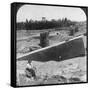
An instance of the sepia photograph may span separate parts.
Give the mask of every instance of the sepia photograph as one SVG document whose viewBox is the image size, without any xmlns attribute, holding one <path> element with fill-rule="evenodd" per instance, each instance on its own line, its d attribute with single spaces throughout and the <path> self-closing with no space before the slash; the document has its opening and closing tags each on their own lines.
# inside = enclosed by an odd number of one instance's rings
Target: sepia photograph
<svg viewBox="0 0 90 90">
<path fill-rule="evenodd" d="M 88 63 L 87 58 L 88 52 L 87 41 L 88 37 L 87 22 L 88 19 L 87 14 L 87 7 L 72 6 L 56 5 L 50 5 L 30 4 L 17 4 L 16 23 L 16 85 L 19 86 L 32 86 L 37 85 L 35 86 L 42 85 L 52 85 L 71 84 L 86 83 L 88 79 L 87 74 L 88 72 L 87 67 Z"/>
</svg>

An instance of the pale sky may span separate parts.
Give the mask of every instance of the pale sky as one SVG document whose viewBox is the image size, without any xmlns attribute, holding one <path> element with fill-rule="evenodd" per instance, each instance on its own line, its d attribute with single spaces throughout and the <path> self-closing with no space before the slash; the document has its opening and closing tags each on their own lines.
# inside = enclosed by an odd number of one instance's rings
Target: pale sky
<svg viewBox="0 0 90 90">
<path fill-rule="evenodd" d="M 24 5 L 18 10 L 17 15 L 17 22 L 22 22 L 23 20 L 23 22 L 27 20 L 25 19 L 31 20 L 29 19 L 36 20 L 40 20 L 43 18 L 41 17 L 46 17 L 47 20 L 56 19 L 61 19 L 66 17 L 71 20 L 76 21 L 85 21 L 86 20 L 86 16 L 83 10 L 79 8 L 75 7 L 69 7 L 55 6 L 49 6 L 35 5 Z"/>
</svg>

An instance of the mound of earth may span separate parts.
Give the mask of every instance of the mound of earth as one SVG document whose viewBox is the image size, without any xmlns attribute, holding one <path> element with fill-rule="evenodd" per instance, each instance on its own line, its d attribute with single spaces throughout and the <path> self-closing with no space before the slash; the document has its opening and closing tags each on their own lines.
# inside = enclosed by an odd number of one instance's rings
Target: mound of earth
<svg viewBox="0 0 90 90">
<path fill-rule="evenodd" d="M 41 47 L 37 45 L 38 46 L 36 46 L 32 45 L 34 46 L 24 47 L 21 48 L 16 52 L 24 54 L 30 52 L 41 48 Z"/>
</svg>

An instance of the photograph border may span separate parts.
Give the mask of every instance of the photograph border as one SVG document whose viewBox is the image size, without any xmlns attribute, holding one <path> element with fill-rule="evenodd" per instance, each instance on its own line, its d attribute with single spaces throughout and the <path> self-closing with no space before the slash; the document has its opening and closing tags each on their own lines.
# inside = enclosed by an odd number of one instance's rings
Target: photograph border
<svg viewBox="0 0 90 90">
<path fill-rule="evenodd" d="M 60 85 L 64 85 L 79 84 L 88 83 L 88 6 L 81 6 L 67 5 L 52 4 L 48 4 L 36 3 L 30 3 L 24 2 L 26 3 L 22 2 L 14 2 L 12 3 L 11 4 L 11 9 L 10 7 L 11 11 L 11 69 L 10 67 L 11 71 L 11 86 L 14 87 L 30 87 L 34 86 L 32 87 L 39 86 L 45 86 Z M 79 7 L 80 8 L 85 12 L 87 19 L 86 24 L 87 22 L 86 26 L 87 32 L 86 34 L 87 38 L 87 43 L 86 41 L 87 45 L 87 51 L 86 49 L 87 55 L 87 61 L 86 59 L 87 63 L 86 61 L 87 66 L 86 64 L 87 68 L 87 72 L 86 70 L 87 77 L 87 81 L 86 82 L 82 82 L 70 83 L 65 83 L 55 84 L 51 84 L 37 85 L 33 85 L 19 86 L 16 85 L 16 74 L 17 76 L 16 67 L 16 47 L 17 49 L 16 44 L 17 41 L 16 40 L 17 35 L 16 37 L 16 16 L 18 9 L 19 11 L 20 5 L 35 5 L 48 6 L 63 7 Z"/>
</svg>

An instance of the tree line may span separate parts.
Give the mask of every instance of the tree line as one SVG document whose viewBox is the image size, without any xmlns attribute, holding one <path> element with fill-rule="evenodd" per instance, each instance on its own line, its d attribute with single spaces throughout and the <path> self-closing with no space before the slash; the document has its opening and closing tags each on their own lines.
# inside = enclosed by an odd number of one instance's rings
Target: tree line
<svg viewBox="0 0 90 90">
<path fill-rule="evenodd" d="M 48 29 L 57 28 L 64 27 L 68 27 L 72 25 L 75 25 L 76 22 L 70 20 L 66 18 L 62 18 L 64 19 L 59 19 L 57 20 L 53 19 L 49 21 L 50 20 L 39 20 L 41 21 L 34 20 L 36 21 L 32 20 L 27 20 L 27 18 L 25 22 L 17 22 L 17 30 L 37 30 Z"/>
</svg>

